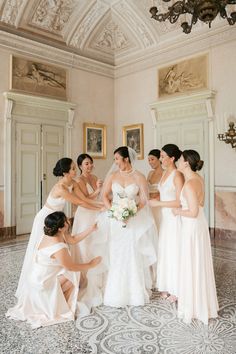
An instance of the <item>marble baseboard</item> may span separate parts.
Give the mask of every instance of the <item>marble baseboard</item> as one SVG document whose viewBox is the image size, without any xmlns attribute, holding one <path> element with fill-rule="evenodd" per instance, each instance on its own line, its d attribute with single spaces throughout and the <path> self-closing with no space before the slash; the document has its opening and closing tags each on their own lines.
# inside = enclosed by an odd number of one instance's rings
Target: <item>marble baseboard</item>
<svg viewBox="0 0 236 354">
<path fill-rule="evenodd" d="M 236 243 L 236 230 L 229 230 L 218 228 L 211 228 L 209 229 L 211 238 L 217 239 L 220 240 L 228 240 L 235 241 Z"/>
<path fill-rule="evenodd" d="M 4 227 L 0 228 L 0 242 L 3 241 L 13 239 L 17 238 L 16 237 L 16 226 L 11 226 L 13 227 Z"/>
</svg>

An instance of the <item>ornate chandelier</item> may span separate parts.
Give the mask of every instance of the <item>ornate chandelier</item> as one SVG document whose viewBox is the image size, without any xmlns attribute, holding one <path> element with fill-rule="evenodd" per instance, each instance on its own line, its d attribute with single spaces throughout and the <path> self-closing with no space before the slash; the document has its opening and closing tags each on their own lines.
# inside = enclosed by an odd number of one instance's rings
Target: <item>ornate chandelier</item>
<svg viewBox="0 0 236 354">
<path fill-rule="evenodd" d="M 209 28 L 211 27 L 211 23 L 219 13 L 223 19 L 227 19 L 230 26 L 236 23 L 236 11 L 229 13 L 226 8 L 227 5 L 236 5 L 236 0 L 179 0 L 174 3 L 169 7 L 167 12 L 158 14 L 158 10 L 156 6 L 150 7 L 151 18 L 152 18 L 160 22 L 167 20 L 172 24 L 176 22 L 180 16 L 186 14 L 192 16 L 190 23 L 186 22 L 182 22 L 181 26 L 183 30 L 183 32 L 187 34 L 191 32 L 192 26 L 196 24 L 199 19 L 205 23 L 209 24 Z M 174 1 L 172 0 L 161 0 L 164 2 Z"/>
</svg>

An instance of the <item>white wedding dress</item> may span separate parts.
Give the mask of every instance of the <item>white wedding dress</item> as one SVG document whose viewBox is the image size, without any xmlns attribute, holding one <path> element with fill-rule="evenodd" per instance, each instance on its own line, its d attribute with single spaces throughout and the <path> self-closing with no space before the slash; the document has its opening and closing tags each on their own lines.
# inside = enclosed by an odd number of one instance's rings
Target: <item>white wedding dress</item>
<svg viewBox="0 0 236 354">
<path fill-rule="evenodd" d="M 74 219 L 72 230 L 72 236 L 82 232 L 95 223 L 97 219 L 99 213 L 97 210 L 93 210 L 80 206 L 78 206 L 75 214 Z M 93 256 L 91 249 L 93 241 L 94 233 L 92 233 L 83 240 L 78 243 L 71 248 L 71 252 L 73 260 L 78 263 L 78 262 L 85 263 L 89 262 Z M 89 194 L 93 193 L 94 191 L 91 185 L 87 183 L 86 187 Z"/>
<path fill-rule="evenodd" d="M 167 292 L 173 295 L 178 296 L 178 280 L 179 270 L 178 272 L 179 261 L 180 235 L 178 227 L 178 216 L 174 216 L 172 212 L 172 208 L 162 207 L 161 210 L 161 222 L 159 232 L 158 258 L 157 263 L 157 281 L 156 286 L 160 292 Z M 160 198 L 161 201 L 171 201 L 176 199 L 176 191 L 174 183 L 174 178 L 177 170 L 173 170 L 166 180 L 162 184 L 162 179 L 159 184 Z"/>
<path fill-rule="evenodd" d="M 28 291 L 27 281 L 28 277 L 28 271 L 31 267 L 32 262 L 34 254 L 36 251 L 41 241 L 44 234 L 44 221 L 47 216 L 52 213 L 56 211 L 63 211 L 66 203 L 66 200 L 62 198 L 54 198 L 49 194 L 45 204 L 39 212 L 35 216 L 33 224 L 32 229 L 26 251 L 22 268 L 19 280 L 17 289 L 15 294 L 18 299 L 22 296 L 24 296 L 24 293 Z M 68 187 L 69 192 L 71 192 L 73 186 Z"/>
<path fill-rule="evenodd" d="M 104 304 L 108 306 L 119 307 L 123 307 L 127 305 L 132 305 L 136 306 L 143 305 L 149 301 L 150 291 L 152 284 L 150 270 L 150 266 L 156 262 L 155 238 L 158 237 L 154 219 L 150 209 L 147 205 L 139 210 L 135 216 L 129 218 L 126 227 L 122 227 L 123 223 L 114 219 L 109 219 L 109 265 L 106 283 L 104 293 Z M 135 182 L 123 188 L 119 183 L 113 182 L 112 186 L 113 202 L 118 201 L 120 197 L 127 197 L 138 201 L 139 187 Z"/>
<path fill-rule="evenodd" d="M 56 244 L 46 247 L 37 251 L 31 267 L 28 271 L 28 282 L 29 286 L 27 294 L 25 294 L 23 301 L 18 302 L 16 306 L 9 309 L 6 315 L 8 317 L 15 320 L 27 321 L 34 328 L 55 324 L 76 319 L 75 316 L 79 284 L 79 272 L 66 271 L 57 260 L 52 258 L 51 256 L 60 250 L 69 247 L 64 243 L 61 242 Z M 73 283 L 73 289 L 68 300 L 66 300 L 62 291 L 59 279 L 59 275 L 62 275 Z"/>
<path fill-rule="evenodd" d="M 217 318 L 218 304 L 215 283 L 210 241 L 209 231 L 203 208 L 200 205 L 198 215 L 196 218 L 192 218 L 181 216 L 180 222 L 181 236 L 180 262 L 179 277 L 178 315 L 178 317 L 183 319 L 185 323 L 190 323 L 193 318 L 201 320 L 204 324 L 208 324 L 208 318 Z M 182 209 L 188 209 L 187 201 L 181 192 L 181 199 Z"/>
</svg>

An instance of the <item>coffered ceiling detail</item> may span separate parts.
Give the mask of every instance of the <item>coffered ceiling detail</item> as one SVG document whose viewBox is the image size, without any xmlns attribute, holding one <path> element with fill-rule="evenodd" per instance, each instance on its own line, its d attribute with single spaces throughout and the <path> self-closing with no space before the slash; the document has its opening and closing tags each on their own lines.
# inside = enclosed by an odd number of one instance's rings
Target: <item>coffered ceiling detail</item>
<svg viewBox="0 0 236 354">
<path fill-rule="evenodd" d="M 0 0 L 0 30 L 7 32 L 64 50 L 70 53 L 77 54 L 82 57 L 93 59 L 103 63 L 117 66 L 143 58 L 165 48 L 175 47 L 179 45 L 183 46 L 185 42 L 196 41 L 197 36 L 213 33 L 214 29 L 210 29 L 204 24 L 198 23 L 190 35 L 183 34 L 180 27 L 179 23 L 171 24 L 167 22 L 160 23 L 150 18 L 149 10 L 152 5 L 153 0 Z M 169 4 L 163 2 L 163 12 L 167 9 Z M 216 20 L 214 25 L 220 22 Z"/>
</svg>

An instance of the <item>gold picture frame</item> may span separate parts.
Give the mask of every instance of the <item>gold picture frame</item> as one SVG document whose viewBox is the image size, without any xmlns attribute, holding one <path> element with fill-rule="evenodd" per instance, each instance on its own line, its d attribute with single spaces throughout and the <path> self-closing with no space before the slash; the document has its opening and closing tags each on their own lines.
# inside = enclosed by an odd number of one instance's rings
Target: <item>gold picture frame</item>
<svg viewBox="0 0 236 354">
<path fill-rule="evenodd" d="M 83 123 L 83 136 L 84 148 L 84 152 L 88 154 L 93 158 L 98 159 L 105 159 L 106 157 L 106 126 L 102 124 L 88 123 Z"/>
<path fill-rule="evenodd" d="M 43 96 L 49 97 L 62 100 L 67 100 L 67 70 L 63 68 L 46 63 L 40 62 L 36 60 L 32 59 L 28 59 L 23 57 L 18 57 L 11 54 L 11 60 L 10 69 L 11 73 L 10 78 L 10 90 L 18 92 L 26 93 L 34 95 Z"/>
<path fill-rule="evenodd" d="M 178 95 L 188 94 L 192 92 L 204 90 L 208 88 L 209 84 L 209 77 L 208 63 L 209 59 L 207 53 L 200 55 L 196 57 L 191 57 L 168 65 L 163 67 L 158 68 L 158 99 L 169 98 L 173 96 Z"/>
<path fill-rule="evenodd" d="M 133 148 L 136 151 L 138 159 L 144 159 L 144 148 L 143 129 L 143 124 L 141 123 L 142 124 L 137 124 L 126 126 L 123 127 L 123 145 Z"/>
</svg>

